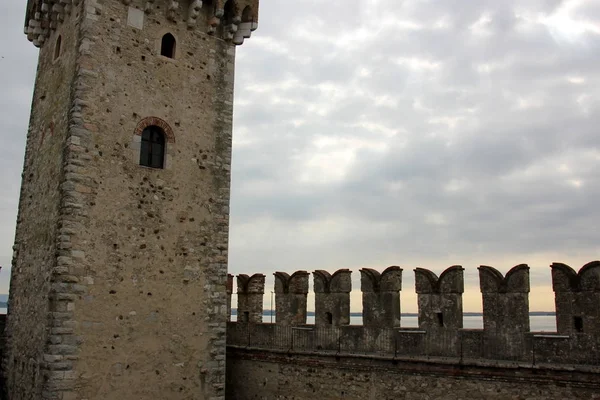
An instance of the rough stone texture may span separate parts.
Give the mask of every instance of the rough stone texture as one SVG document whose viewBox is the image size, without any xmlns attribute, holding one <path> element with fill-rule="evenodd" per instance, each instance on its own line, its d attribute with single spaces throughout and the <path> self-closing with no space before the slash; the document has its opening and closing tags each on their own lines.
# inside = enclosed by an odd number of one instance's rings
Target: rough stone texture
<svg viewBox="0 0 600 400">
<path fill-rule="evenodd" d="M 458 400 L 465 399 L 530 400 L 600 399 L 600 381 L 597 368 L 586 371 L 571 371 L 567 369 L 546 369 L 516 364 L 495 365 L 473 364 L 456 365 L 439 360 L 397 360 L 372 357 L 368 358 L 342 355 L 308 354 L 243 349 L 229 347 L 228 351 L 227 378 L 227 400 L 269 399 L 310 400 L 317 398 L 324 399 L 363 399 Z"/>
<path fill-rule="evenodd" d="M 263 305 L 263 299 L 265 283 L 265 275 L 261 274 L 255 274 L 251 276 L 241 274 L 237 276 L 237 287 L 238 303 L 237 312 L 239 321 L 245 323 L 262 323 Z"/>
<path fill-rule="evenodd" d="M 225 337 L 227 305 L 226 284 L 233 91 L 235 48 L 231 40 L 243 16 L 257 22 L 258 2 L 247 0 L 202 6 L 195 17 L 207 23 L 187 28 L 188 9 L 170 1 L 67 0 L 45 2 L 30 0 L 27 5 L 27 35 L 41 50 L 25 158 L 11 282 L 6 363 L 8 393 L 11 399 L 76 399 L 115 398 L 222 399 L 224 395 Z M 166 169 L 139 167 L 139 126 L 150 121 L 160 121 L 167 134 Z M 160 39 L 169 31 L 177 40 L 174 60 L 160 55 Z M 144 11 L 142 30 L 127 25 L 130 7 Z M 60 57 L 54 59 L 59 35 L 61 39 Z"/>
<path fill-rule="evenodd" d="M 560 263 L 551 264 L 553 287 L 555 297 L 557 324 L 558 333 L 567 335 L 596 333 L 600 332 L 600 262 L 596 261 L 586 264 L 577 272 L 567 265 Z"/>
<path fill-rule="evenodd" d="M 514 267 L 503 276 L 498 270 L 488 266 L 479 266 L 480 286 L 483 298 L 483 313 L 484 349 L 489 353 L 486 358 L 495 358 L 518 359 L 524 355 L 524 333 L 529 332 L 530 328 L 528 295 L 530 290 L 529 277 L 529 266 L 522 264 Z"/>
<path fill-rule="evenodd" d="M 231 321 L 231 305 L 233 289 L 233 283 L 234 277 L 232 274 L 228 274 L 227 277 L 226 289 L 227 297 L 227 322 Z"/>
<path fill-rule="evenodd" d="M 460 266 L 453 266 L 442 272 L 439 277 L 431 271 L 421 268 L 415 269 L 415 285 L 418 296 L 419 328 L 427 332 L 426 340 L 428 341 L 429 354 L 456 356 L 459 350 L 458 332 L 463 326 L 463 315 L 462 294 L 464 290 L 463 273 L 464 269 Z"/>
<path fill-rule="evenodd" d="M 276 321 L 278 325 L 302 325 L 306 323 L 307 313 L 307 295 L 309 288 L 309 274 L 305 271 L 297 271 L 290 275 L 284 272 L 274 272 L 275 285 Z"/>
<path fill-rule="evenodd" d="M 363 325 L 373 327 L 387 328 L 400 327 L 401 318 L 400 311 L 400 292 L 402 288 L 402 269 L 396 266 L 392 266 L 380 273 L 373 269 L 365 268 L 361 269 L 361 285 L 363 313 Z"/>
<path fill-rule="evenodd" d="M 65 188 L 82 190 L 86 182 L 67 183 L 67 174 L 73 173 L 65 167 L 74 144 L 70 139 L 72 97 L 76 88 L 78 64 L 79 18 L 73 12 L 48 38 L 49 43 L 40 50 L 24 161 L 12 266 L 7 327 L 7 351 L 4 361 L 7 390 L 13 399 L 38 399 L 50 386 L 62 383 L 52 379 L 57 369 L 47 361 L 52 359 L 64 369 L 69 369 L 77 357 L 71 309 L 78 295 L 72 292 L 81 287 L 78 278 L 73 276 L 64 262 L 71 262 L 73 247 L 68 219 L 78 211 L 81 204 L 76 197 L 79 193 L 67 197 Z M 56 57 L 55 46 L 60 36 L 61 53 Z"/>
<path fill-rule="evenodd" d="M 349 294 L 351 291 L 351 272 L 347 269 L 342 269 L 337 271 L 332 275 L 326 271 L 318 270 L 313 273 L 314 279 L 315 305 L 315 324 L 318 326 L 333 326 L 348 325 L 350 321 L 350 298 Z"/>
</svg>

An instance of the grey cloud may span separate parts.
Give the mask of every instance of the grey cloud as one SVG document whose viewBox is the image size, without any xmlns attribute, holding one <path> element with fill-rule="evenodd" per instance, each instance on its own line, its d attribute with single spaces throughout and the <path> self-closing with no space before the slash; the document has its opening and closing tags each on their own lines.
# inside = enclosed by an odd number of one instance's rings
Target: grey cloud
<svg viewBox="0 0 600 400">
<path fill-rule="evenodd" d="M 564 254 L 566 263 L 594 257 L 597 247 L 595 231 L 600 215 L 595 201 L 600 193 L 600 144 L 596 124 L 600 114 L 600 39 L 595 32 L 572 33 L 541 24 L 526 25 L 522 15 L 549 16 L 561 9 L 561 0 L 503 1 L 342 1 L 295 0 L 283 2 L 262 2 L 259 29 L 237 52 L 230 263 L 232 273 L 264 272 L 268 274 L 277 269 L 356 268 L 363 265 L 382 268 L 392 263 L 409 263 L 441 269 L 452 263 L 469 263 L 468 283 L 477 285 L 476 263 L 490 263 L 504 272 L 514 265 L 532 259 L 532 275 L 548 283 L 550 256 Z M 35 49 L 21 36 L 22 5 L 9 3 L 6 23 L 0 26 L 0 41 L 5 59 L 0 59 L 0 78 L 5 95 L 0 113 L 3 121 L 2 186 L 11 190 L 0 200 L 0 214 L 5 221 L 14 221 L 19 178 L 35 62 Z M 586 1 L 570 16 L 600 25 L 600 10 L 595 1 Z M 0 256 L 9 259 L 14 225 L 6 224 L 0 235 L 4 247 Z M 475 36 L 470 28 L 484 15 L 491 17 L 483 35 Z"/>
</svg>

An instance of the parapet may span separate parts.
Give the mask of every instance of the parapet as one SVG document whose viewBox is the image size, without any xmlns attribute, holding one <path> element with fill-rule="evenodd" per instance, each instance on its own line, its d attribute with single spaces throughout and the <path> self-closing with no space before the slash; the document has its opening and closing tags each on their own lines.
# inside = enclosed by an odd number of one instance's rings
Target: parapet
<svg viewBox="0 0 600 400">
<path fill-rule="evenodd" d="M 418 320 L 419 328 L 426 332 L 424 339 L 430 354 L 440 356 L 455 356 L 458 352 L 460 345 L 458 338 L 459 331 L 463 326 L 463 310 L 462 295 L 464 291 L 463 270 L 462 266 L 455 265 L 450 267 L 441 273 L 439 277 L 429 269 L 415 268 L 415 285 L 418 296 Z"/>
<path fill-rule="evenodd" d="M 352 290 L 351 277 L 351 271 L 347 269 L 340 269 L 332 275 L 323 270 L 317 270 L 313 272 L 314 280 L 314 289 L 315 293 L 348 293 Z"/>
<path fill-rule="evenodd" d="M 309 273 L 306 271 L 295 271 L 291 276 L 287 273 L 283 272 L 274 272 L 275 280 L 275 293 L 287 294 L 291 293 L 300 294 L 307 294 L 309 289 Z"/>
<path fill-rule="evenodd" d="M 480 284 L 481 292 L 484 293 L 529 293 L 530 289 L 529 276 L 529 266 L 525 264 L 521 264 L 514 267 L 503 276 L 498 270 L 492 267 L 483 265 L 479 267 Z"/>
<path fill-rule="evenodd" d="M 479 266 L 480 284 L 483 300 L 483 320 L 484 330 L 483 334 L 484 350 L 488 358 L 517 360 L 527 356 L 523 351 L 525 347 L 525 338 L 524 334 L 530 330 L 529 307 L 528 295 L 530 290 L 529 277 L 529 266 L 522 264 L 514 267 L 503 276 L 498 270 L 488 266 Z"/>
<path fill-rule="evenodd" d="M 529 268 L 526 264 L 517 265 L 504 275 L 496 269 L 488 266 L 479 266 L 480 284 L 483 301 L 483 329 L 463 329 L 463 316 L 464 268 L 458 265 L 451 266 L 440 274 L 421 268 L 415 268 L 415 285 L 418 296 L 419 328 L 402 327 L 400 323 L 400 296 L 402 268 L 394 266 L 380 272 L 367 268 L 361 269 L 362 309 L 363 325 L 349 325 L 350 308 L 351 273 L 347 268 L 331 274 L 322 270 L 314 271 L 315 313 L 315 325 L 306 325 L 308 272 L 298 271 L 290 275 L 283 272 L 275 272 L 276 324 L 258 324 L 262 306 L 264 275 L 238 276 L 238 299 L 246 301 L 239 309 L 244 315 L 237 320 L 251 324 L 229 325 L 228 344 L 316 352 L 326 351 L 345 352 L 349 354 L 372 354 L 417 357 L 451 357 L 457 359 L 509 360 L 520 362 L 597 365 L 600 355 L 599 337 L 600 327 L 600 262 L 596 261 L 585 265 L 576 273 L 571 267 L 558 263 L 552 264 L 553 284 L 556 294 L 557 332 L 531 332 L 529 309 Z M 257 289 L 251 282 L 260 282 Z"/>
<path fill-rule="evenodd" d="M 415 274 L 415 285 L 417 294 L 450 293 L 464 293 L 464 267 L 457 265 L 450 267 L 441 273 L 439 277 L 436 274 L 429 270 L 421 268 L 417 268 L 414 270 Z"/>
<path fill-rule="evenodd" d="M 245 274 L 241 274 L 237 276 L 237 294 L 264 294 L 265 279 L 265 275 L 261 274 L 255 274 L 251 276 Z"/>
<path fill-rule="evenodd" d="M 553 292 L 580 292 L 585 291 L 596 292 L 600 291 L 600 261 L 594 261 L 585 265 L 577 272 L 568 265 L 561 263 L 554 263 L 551 265 L 552 273 Z"/>
<path fill-rule="evenodd" d="M 551 264 L 553 287 L 555 294 L 555 301 L 557 325 L 557 329 L 560 334 L 577 336 L 577 340 L 582 342 L 575 350 L 581 350 L 589 345 L 582 343 L 586 340 L 583 336 L 589 336 L 600 331 L 600 261 L 594 261 L 585 265 L 577 272 L 567 265 L 560 263 Z"/>
<path fill-rule="evenodd" d="M 306 323 L 307 313 L 307 295 L 309 287 L 309 274 L 305 271 L 297 271 L 290 275 L 284 272 L 274 272 L 275 282 L 276 318 L 277 325 L 302 325 Z"/>
<path fill-rule="evenodd" d="M 400 321 L 401 317 L 400 308 L 400 299 L 399 292 L 402 287 L 402 269 L 397 266 L 392 266 L 380 273 L 373 269 L 365 268 L 361 269 L 361 282 L 363 313 L 363 325 L 378 328 L 387 328 L 400 327 Z"/>
<path fill-rule="evenodd" d="M 110 0 L 115 3 L 120 2 L 126 11 L 128 6 L 130 11 L 148 14 L 155 13 L 163 13 L 165 19 L 174 23 L 181 19 L 186 21 L 187 29 L 197 29 L 212 35 L 221 33 L 222 39 L 230 41 L 236 45 L 242 45 L 245 39 L 251 37 L 251 32 L 258 28 L 259 0 L 217 0 L 210 2 L 199 0 L 190 0 L 186 2 L 181 2 L 174 0 Z M 26 15 L 24 31 L 28 39 L 37 47 L 42 47 L 53 31 L 73 14 L 74 9 L 81 7 L 82 0 L 28 0 L 26 8 Z M 102 10 L 102 5 L 85 3 L 83 12 L 86 18 L 93 20 L 104 14 Z"/>
<path fill-rule="evenodd" d="M 374 269 L 364 268 L 360 270 L 361 274 L 361 292 L 399 292 L 402 288 L 402 269 L 397 266 L 391 266 L 380 273 Z"/>
<path fill-rule="evenodd" d="M 244 274 L 237 275 L 238 310 L 237 308 L 238 321 L 249 323 L 262 323 L 263 305 L 263 298 L 265 282 L 265 275 L 261 274 L 255 274 L 251 276 Z"/>
<path fill-rule="evenodd" d="M 340 269 L 332 275 L 323 270 L 314 271 L 315 311 L 315 324 L 318 326 L 335 326 L 348 325 L 350 322 L 350 293 L 352 289 L 351 276 L 351 271 L 347 269 Z"/>
</svg>

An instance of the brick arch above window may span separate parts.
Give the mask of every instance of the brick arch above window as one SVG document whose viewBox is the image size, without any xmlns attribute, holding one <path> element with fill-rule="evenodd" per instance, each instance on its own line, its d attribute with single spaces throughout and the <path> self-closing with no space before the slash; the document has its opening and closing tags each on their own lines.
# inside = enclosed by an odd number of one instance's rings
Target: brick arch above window
<svg viewBox="0 0 600 400">
<path fill-rule="evenodd" d="M 160 118 L 156 117 L 146 117 L 140 121 L 136 127 L 135 131 L 135 135 L 141 136 L 144 129 L 150 126 L 157 126 L 161 128 L 164 132 L 166 139 L 168 143 L 175 143 L 175 137 L 174 133 L 172 129 L 165 121 Z"/>
</svg>

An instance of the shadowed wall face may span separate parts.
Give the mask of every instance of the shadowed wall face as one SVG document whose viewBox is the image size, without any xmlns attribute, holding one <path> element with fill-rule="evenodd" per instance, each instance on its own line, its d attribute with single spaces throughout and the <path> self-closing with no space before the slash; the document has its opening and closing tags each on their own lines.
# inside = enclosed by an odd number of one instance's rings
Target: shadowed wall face
<svg viewBox="0 0 600 400">
<path fill-rule="evenodd" d="M 259 274 L 252 275 L 251 277 L 242 274 L 237 276 L 238 292 L 238 321 L 244 323 L 262 323 L 263 309 L 263 300 L 265 281 L 265 275 Z"/>
<path fill-rule="evenodd" d="M 592 262 L 582 267 L 578 273 L 565 264 L 557 263 L 552 264 L 552 271 L 553 289 L 555 293 L 555 298 L 557 321 L 557 328 L 559 333 L 569 335 L 587 335 L 600 332 L 600 262 Z"/>
<path fill-rule="evenodd" d="M 530 331 L 529 308 L 529 267 L 525 265 L 520 265 L 513 268 L 504 276 L 492 267 L 483 266 L 479 267 L 480 277 L 480 283 L 483 301 L 483 315 L 485 350 L 489 352 L 489 357 L 496 358 L 518 359 L 524 356 L 523 351 L 525 346 L 523 333 Z"/>
<path fill-rule="evenodd" d="M 355 400 L 374 399 L 453 400 L 457 399 L 486 400 L 524 399 L 533 400 L 600 399 L 599 385 L 593 373 L 576 377 L 583 382 L 587 380 L 588 384 L 578 385 L 569 381 L 573 378 L 569 373 L 554 371 L 517 371 L 513 368 L 461 368 L 440 364 L 426 364 L 376 359 L 366 359 L 362 357 L 339 357 L 314 354 L 270 354 L 266 352 L 254 352 L 241 349 L 228 349 L 227 377 L 227 400 L 280 399 L 312 400 L 317 399 L 346 399 Z"/>
<path fill-rule="evenodd" d="M 351 281 L 351 272 L 346 269 L 336 271 L 333 275 L 321 270 L 313 272 L 314 280 L 315 302 L 315 325 L 320 326 L 333 326 L 348 325 L 350 322 L 350 303 Z"/>
<path fill-rule="evenodd" d="M 274 274 L 275 278 L 275 292 L 276 320 L 278 324 L 285 325 L 302 325 L 306 323 L 307 313 L 307 297 L 309 286 L 309 274 L 305 271 L 298 271 L 291 275 L 284 272 L 277 272 Z"/>
<path fill-rule="evenodd" d="M 373 327 L 389 328 L 396 327 L 400 327 L 401 318 L 400 293 L 399 293 L 402 288 L 402 269 L 398 267 L 390 267 L 381 273 L 372 269 L 365 268 L 360 270 L 361 274 L 361 283 L 363 314 L 363 325 Z"/>
</svg>

